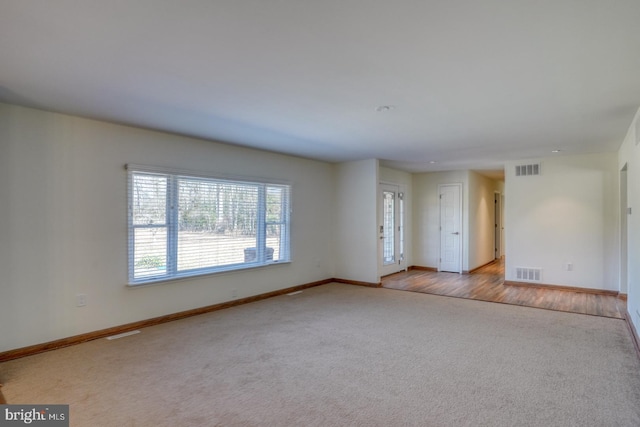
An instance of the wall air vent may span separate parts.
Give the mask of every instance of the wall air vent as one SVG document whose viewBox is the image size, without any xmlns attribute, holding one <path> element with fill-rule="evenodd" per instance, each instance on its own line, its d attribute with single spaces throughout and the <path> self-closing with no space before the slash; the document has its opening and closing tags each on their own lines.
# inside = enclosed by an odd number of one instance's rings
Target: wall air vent
<svg viewBox="0 0 640 427">
<path fill-rule="evenodd" d="M 516 279 L 522 281 L 541 282 L 542 278 L 542 270 L 539 268 L 532 268 L 516 267 Z"/>
<path fill-rule="evenodd" d="M 540 163 L 534 163 L 536 164 L 531 164 L 519 165 L 515 166 L 515 175 L 518 176 L 523 176 L 540 175 L 541 167 Z"/>
</svg>

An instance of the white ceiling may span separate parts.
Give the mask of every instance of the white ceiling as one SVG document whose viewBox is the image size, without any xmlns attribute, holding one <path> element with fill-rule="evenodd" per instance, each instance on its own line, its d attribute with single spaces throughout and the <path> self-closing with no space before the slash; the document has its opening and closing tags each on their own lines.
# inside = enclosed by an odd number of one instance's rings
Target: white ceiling
<svg viewBox="0 0 640 427">
<path fill-rule="evenodd" d="M 0 0 L 0 101 L 330 161 L 378 158 L 386 165 L 410 171 L 458 169 L 501 169 L 506 160 L 549 156 L 556 147 L 567 154 L 617 150 L 640 103 L 640 0 L 417 0 L 413 1 L 345 0 Z M 394 106 L 389 111 L 376 112 L 380 105 Z"/>
</svg>

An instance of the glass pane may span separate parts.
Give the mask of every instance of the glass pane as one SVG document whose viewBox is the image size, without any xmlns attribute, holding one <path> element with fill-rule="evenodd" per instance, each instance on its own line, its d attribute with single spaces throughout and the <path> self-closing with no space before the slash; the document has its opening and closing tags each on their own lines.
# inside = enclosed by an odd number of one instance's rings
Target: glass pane
<svg viewBox="0 0 640 427">
<path fill-rule="evenodd" d="M 267 187 L 266 198 L 267 205 L 266 209 L 266 223 L 278 223 L 282 222 L 283 207 L 284 199 L 284 189 L 280 187 Z"/>
<path fill-rule="evenodd" d="M 133 221 L 133 225 L 149 225 L 153 224 L 164 225 L 166 221 L 167 176 L 158 175 L 138 174 L 134 174 L 132 178 L 131 198 Z"/>
<path fill-rule="evenodd" d="M 266 261 L 289 261 L 287 236 L 288 230 L 287 222 L 289 205 L 289 187 L 285 186 L 268 186 L 266 190 L 266 255 Z"/>
<path fill-rule="evenodd" d="M 383 194 L 383 260 L 384 264 L 389 264 L 395 262 L 395 247 L 394 243 L 395 221 L 395 192 L 384 191 Z"/>
<path fill-rule="evenodd" d="M 258 185 L 229 183 L 220 181 L 180 178 L 178 184 L 179 201 L 178 218 L 178 271 L 223 266 L 255 261 L 255 257 L 257 221 Z"/>
<path fill-rule="evenodd" d="M 213 232 L 217 227 L 222 227 L 223 218 L 219 213 L 219 208 L 222 204 L 221 200 L 224 196 L 221 186 L 218 182 L 193 179 L 187 179 L 181 178 L 178 182 L 178 218 L 181 231 L 192 232 Z"/>
<path fill-rule="evenodd" d="M 134 278 L 138 279 L 150 276 L 166 275 L 167 239 L 166 227 L 146 227 L 144 228 L 134 228 Z"/>
<path fill-rule="evenodd" d="M 281 241 L 282 236 L 281 235 L 282 226 L 279 224 L 269 224 L 266 228 L 266 247 L 267 245 L 266 254 L 266 260 L 269 261 L 275 260 L 276 261 L 282 260 L 280 259 L 281 253 L 280 249 Z"/>
</svg>

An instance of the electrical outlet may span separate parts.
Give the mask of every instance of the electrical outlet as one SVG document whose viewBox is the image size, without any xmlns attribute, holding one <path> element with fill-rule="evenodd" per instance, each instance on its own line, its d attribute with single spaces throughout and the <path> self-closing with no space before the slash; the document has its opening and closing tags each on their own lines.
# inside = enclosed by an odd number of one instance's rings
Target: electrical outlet
<svg viewBox="0 0 640 427">
<path fill-rule="evenodd" d="M 232 292 L 232 298 L 234 298 L 234 299 L 238 298 L 238 293 L 237 289 L 233 289 Z"/>
<path fill-rule="evenodd" d="M 573 271 L 573 265 L 570 261 L 568 264 L 567 262 L 565 268 L 566 270 L 567 271 Z"/>
<path fill-rule="evenodd" d="M 87 295 L 85 294 L 77 294 L 76 297 L 76 306 L 79 307 L 83 307 L 87 305 Z"/>
</svg>

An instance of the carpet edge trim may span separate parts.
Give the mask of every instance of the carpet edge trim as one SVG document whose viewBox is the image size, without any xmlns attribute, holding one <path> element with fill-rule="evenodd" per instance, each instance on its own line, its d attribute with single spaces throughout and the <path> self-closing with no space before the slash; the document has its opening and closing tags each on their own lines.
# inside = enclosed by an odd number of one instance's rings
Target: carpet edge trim
<svg viewBox="0 0 640 427">
<path fill-rule="evenodd" d="M 368 287 L 375 288 L 381 288 L 383 283 L 379 282 L 378 283 L 359 281 L 352 280 L 346 279 L 334 278 L 330 280 L 333 282 L 352 285 Z"/>
<path fill-rule="evenodd" d="M 626 323 L 630 333 L 632 341 L 638 357 L 640 360 L 640 338 L 637 333 L 630 319 L 632 317 L 631 316 L 627 309 L 625 317 L 624 315 L 625 324 Z"/>
</svg>

